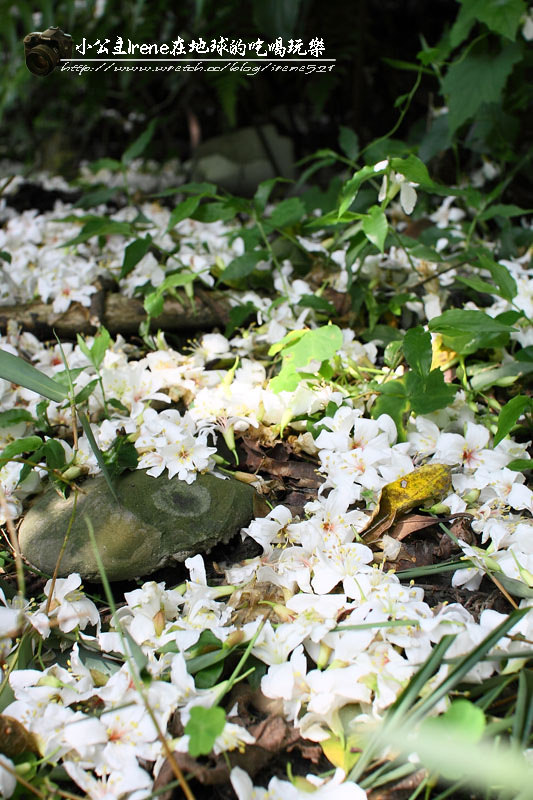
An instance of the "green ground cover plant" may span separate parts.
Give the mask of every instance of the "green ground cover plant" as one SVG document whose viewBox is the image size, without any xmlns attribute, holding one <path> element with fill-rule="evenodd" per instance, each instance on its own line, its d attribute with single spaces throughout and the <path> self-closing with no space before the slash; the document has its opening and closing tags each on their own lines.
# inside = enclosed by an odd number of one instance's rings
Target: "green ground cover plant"
<svg viewBox="0 0 533 800">
<path fill-rule="evenodd" d="M 432 74 L 448 107 L 433 114 L 427 132 L 396 141 L 394 131 L 362 149 L 352 129 L 340 127 L 337 148 L 322 149 L 306 161 L 297 186 L 279 178 L 260 183 L 252 199 L 235 196 L 212 185 L 169 175 L 162 164 L 155 188 L 143 189 L 143 160 L 162 122 L 155 117 L 122 154 L 85 165 L 72 184 L 82 193 L 75 204 L 57 204 L 52 212 L 9 213 L 0 235 L 1 304 L 47 301 L 55 315 L 90 306 L 98 285 L 142 303 L 146 315 L 135 338 L 112 334 L 100 323 L 93 334 L 43 342 L 11 320 L 0 343 L 0 514 L 6 534 L 0 581 L 1 726 L 0 791 L 4 797 L 149 798 L 171 791 L 201 798 L 207 769 L 242 800 L 252 797 L 374 798 L 383 790 L 436 800 L 474 790 L 478 797 L 529 798 L 532 778 L 533 534 L 531 476 L 533 305 L 531 208 L 513 201 L 509 189 L 531 156 L 519 150 L 519 127 L 530 93 L 523 80 L 531 21 L 524 3 L 464 2 L 452 27 L 435 46 L 423 45 L 416 64 L 395 64 L 416 74 L 414 89 L 397 103 L 404 118 L 422 75 Z M 86 531 L 100 570 L 101 586 L 84 591 L 80 574 L 41 574 L 19 550 L 15 526 L 34 497 L 51 485 L 65 498 L 83 492 L 84 481 L 102 473 L 114 498 L 117 476 L 138 469 L 192 483 L 202 471 L 253 483 L 270 504 L 242 533 L 257 549 L 211 566 L 209 554 L 188 557 L 177 584 L 143 575 L 120 595 L 107 579 L 89 518 Z M 158 320 L 173 299 L 193 314 L 203 295 L 227 300 L 224 327 L 187 340 L 159 328 Z M 456 154 L 457 180 L 444 182 L 433 156 L 447 150 Z M 274 748 L 260 730 L 276 718 L 285 731 Z M 335 173 L 328 186 L 311 183 L 325 167 Z M 19 178 L 3 189 L 8 210 Z"/>
</svg>

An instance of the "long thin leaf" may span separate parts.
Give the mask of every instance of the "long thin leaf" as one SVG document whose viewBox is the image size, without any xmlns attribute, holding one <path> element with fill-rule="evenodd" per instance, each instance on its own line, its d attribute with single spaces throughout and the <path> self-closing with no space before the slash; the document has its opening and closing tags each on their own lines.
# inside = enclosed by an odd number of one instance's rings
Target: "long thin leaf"
<svg viewBox="0 0 533 800">
<path fill-rule="evenodd" d="M 78 411 L 78 416 L 81 424 L 90 446 L 94 454 L 108 486 L 109 490 L 117 504 L 121 504 L 117 495 L 110 475 L 104 460 L 102 453 L 97 444 L 90 426 L 89 420 L 85 413 Z"/>
<path fill-rule="evenodd" d="M 487 654 L 490 649 L 496 645 L 516 623 L 532 609 L 528 608 L 516 609 L 496 628 L 470 653 L 463 658 L 440 685 L 433 690 L 430 695 L 423 700 L 408 713 L 408 717 L 411 722 L 419 719 L 427 714 L 444 696 L 450 692 L 481 659 Z"/>
<path fill-rule="evenodd" d="M 0 377 L 4 379 L 28 389 L 56 402 L 61 402 L 68 397 L 68 390 L 64 387 L 21 358 L 3 350 L 0 350 Z"/>
</svg>

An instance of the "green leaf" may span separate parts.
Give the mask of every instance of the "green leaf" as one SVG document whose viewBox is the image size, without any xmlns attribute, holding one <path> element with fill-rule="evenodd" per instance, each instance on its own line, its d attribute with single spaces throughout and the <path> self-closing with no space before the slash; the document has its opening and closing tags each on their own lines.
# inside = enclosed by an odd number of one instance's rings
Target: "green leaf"
<svg viewBox="0 0 533 800">
<path fill-rule="evenodd" d="M 464 285 L 465 285 L 474 290 L 481 293 L 501 296 L 501 293 L 497 287 L 490 283 L 474 275 L 475 276 L 457 276 L 457 281 Z"/>
<path fill-rule="evenodd" d="M 237 281 L 251 274 L 254 270 L 258 262 L 262 260 L 266 260 L 269 256 L 268 251 L 264 250 L 256 250 L 237 257 L 226 267 L 220 276 L 219 280 L 224 282 L 231 281 Z"/>
<path fill-rule="evenodd" d="M 94 379 L 84 386 L 80 391 L 75 394 L 74 400 L 76 404 L 80 404 L 86 402 L 98 384 L 98 379 Z"/>
<path fill-rule="evenodd" d="M 454 132 L 466 121 L 474 117 L 483 103 L 498 103 L 506 83 L 515 63 L 522 58 L 522 50 L 516 43 L 507 45 L 497 54 L 489 51 L 484 41 L 472 48 L 464 58 L 460 58 L 451 65 L 442 82 L 442 90 L 448 97 L 450 131 Z"/>
<path fill-rule="evenodd" d="M 516 216 L 528 215 L 532 213 L 532 209 L 524 209 L 512 204 L 496 204 L 489 207 L 479 215 L 478 219 L 481 221 L 489 220 L 499 216 L 506 218 L 510 218 Z"/>
<path fill-rule="evenodd" d="M 34 452 L 44 444 L 41 438 L 37 436 L 29 436 L 17 440 L 8 444 L 0 454 L 0 464 L 4 464 L 13 458 L 25 453 Z"/>
<path fill-rule="evenodd" d="M 401 174 L 408 180 L 430 188 L 434 183 L 430 177 L 426 166 L 421 159 L 412 154 L 405 158 L 395 158 L 391 159 L 391 165 L 393 169 Z"/>
<path fill-rule="evenodd" d="M 495 261 L 488 256 L 480 254 L 478 259 L 480 266 L 490 272 L 492 277 L 499 289 L 499 294 L 510 302 L 514 299 L 518 291 L 516 283 L 509 270 L 503 265 Z"/>
<path fill-rule="evenodd" d="M 120 235 L 127 237 L 131 236 L 133 231 L 131 223 L 127 222 L 114 221 L 105 217 L 96 217 L 88 221 L 77 236 L 57 246 L 62 247 L 73 246 L 87 241 L 95 236 Z"/>
<path fill-rule="evenodd" d="M 256 307 L 252 301 L 247 301 L 245 304 L 232 307 L 229 313 L 229 320 L 223 335 L 229 338 L 237 328 L 244 324 L 250 316 L 256 313 Z"/>
<path fill-rule="evenodd" d="M 421 375 L 429 375 L 431 369 L 432 357 L 431 335 L 420 326 L 418 326 L 407 331 L 403 341 L 403 349 L 405 357 L 410 367 Z"/>
<path fill-rule="evenodd" d="M 111 478 L 117 477 L 127 470 L 135 470 L 137 466 L 139 457 L 136 449 L 134 443 L 130 441 L 126 435 L 119 434 L 109 449 L 102 453 L 102 457 L 106 465 Z"/>
<path fill-rule="evenodd" d="M 254 195 L 253 201 L 256 208 L 260 213 L 263 213 L 273 188 L 279 182 L 288 182 L 288 179 L 280 177 L 275 177 L 261 182 L 258 187 Z"/>
<path fill-rule="evenodd" d="M 0 377 L 12 383 L 20 385 L 45 397 L 56 402 L 62 402 L 68 395 L 68 390 L 33 366 L 19 357 L 0 349 Z"/>
<path fill-rule="evenodd" d="M 384 212 L 379 206 L 375 205 L 370 208 L 368 213 L 362 217 L 362 227 L 365 234 L 369 241 L 377 247 L 382 254 L 388 230 L 388 223 Z"/>
<path fill-rule="evenodd" d="M 89 164 L 89 169 L 93 174 L 97 174 L 101 170 L 108 170 L 112 172 L 116 172 L 121 168 L 121 164 L 118 160 L 110 158 L 101 158 Z"/>
<path fill-rule="evenodd" d="M 202 199 L 202 195 L 195 195 L 188 197 L 176 206 L 171 213 L 166 231 L 172 230 L 177 224 L 183 220 L 191 217 L 198 207 Z"/>
<path fill-rule="evenodd" d="M 95 368 L 98 370 L 102 362 L 106 352 L 111 343 L 111 338 L 109 333 L 105 327 L 102 325 L 96 334 L 90 351 L 91 355 L 91 360 Z"/>
<path fill-rule="evenodd" d="M 51 438 L 46 441 L 43 447 L 43 452 L 46 459 L 47 466 L 52 469 L 60 470 L 65 466 L 66 460 L 65 451 L 58 440 Z"/>
<path fill-rule="evenodd" d="M 197 689 L 206 689 L 215 686 L 223 672 L 224 666 L 222 660 L 221 662 L 214 664 L 199 671 L 195 674 L 195 684 Z"/>
<path fill-rule="evenodd" d="M 249 208 L 247 202 L 238 198 L 232 197 L 225 200 L 206 203 L 199 206 L 194 213 L 192 218 L 201 222 L 210 223 L 218 220 L 225 221 L 233 220 L 238 213 L 244 212 Z"/>
<path fill-rule="evenodd" d="M 364 181 L 368 180 L 373 176 L 381 176 L 386 170 L 375 172 L 373 166 L 367 165 L 355 173 L 353 177 L 346 182 L 342 188 L 337 211 L 337 216 L 339 220 L 352 204 L 356 196 L 360 186 Z"/>
<path fill-rule="evenodd" d="M 12 257 L 10 253 L 6 251 L 0 251 L 0 259 L 7 262 L 7 263 L 11 263 L 12 259 Z"/>
<path fill-rule="evenodd" d="M 78 416 L 84 432 L 89 442 L 89 444 L 94 454 L 98 464 L 102 472 L 110 492 L 117 505 L 121 505 L 119 500 L 112 482 L 110 474 L 101 451 L 97 444 L 92 431 L 89 420 L 86 414 L 78 411 Z"/>
<path fill-rule="evenodd" d="M 102 204 L 106 204 L 119 190 L 118 187 L 108 187 L 102 186 L 90 191 L 85 192 L 81 198 L 74 204 L 74 208 L 79 208 L 90 209 Z"/>
<path fill-rule="evenodd" d="M 444 312 L 441 316 L 434 318 L 429 322 L 428 327 L 431 332 L 442 333 L 444 345 L 462 355 L 466 355 L 474 352 L 479 349 L 494 346 L 502 340 L 508 341 L 508 334 L 516 329 L 511 326 L 492 318 L 483 312 L 457 309 L 453 309 Z"/>
<path fill-rule="evenodd" d="M 399 441 L 405 441 L 406 436 L 404 418 L 410 407 L 410 403 L 404 381 L 400 380 L 394 380 L 381 384 L 378 388 L 379 393 L 371 409 L 371 415 L 373 419 L 377 419 L 381 414 L 388 414 L 395 422 L 398 434 Z"/>
<path fill-rule="evenodd" d="M 307 331 L 301 336 L 297 342 L 290 344 L 281 351 L 283 356 L 297 368 L 306 366 L 312 360 L 322 361 L 332 359 L 343 344 L 343 337 L 342 332 L 338 326 L 334 325 L 326 325 L 316 329 Z"/>
<path fill-rule="evenodd" d="M 475 20 L 485 23 L 490 30 L 513 41 L 515 40 L 517 31 L 522 15 L 527 12 L 526 4 L 521 0 L 459 0 L 463 5 L 451 33 L 451 41 L 453 47 L 457 46 L 468 34 L 471 26 Z"/>
<path fill-rule="evenodd" d="M 207 708 L 200 706 L 192 706 L 190 713 L 190 718 L 185 728 L 185 734 L 189 736 L 189 754 L 194 758 L 203 755 L 208 755 L 211 751 L 214 745 L 216 738 L 221 734 L 225 727 L 226 717 L 224 710 L 218 706 Z"/>
<path fill-rule="evenodd" d="M 275 228 L 284 228 L 292 226 L 299 222 L 306 213 L 305 205 L 298 197 L 293 197 L 285 200 L 278 204 L 270 216 L 269 221 Z"/>
<path fill-rule="evenodd" d="M 129 274 L 148 252 L 152 243 L 152 239 L 149 233 L 146 237 L 136 239 L 125 248 L 123 262 L 119 278 L 120 281 Z"/>
<path fill-rule="evenodd" d="M 335 314 L 335 307 L 329 301 L 322 297 L 312 294 L 304 295 L 298 300 L 298 305 L 304 307 L 308 307 L 331 315 Z"/>
<path fill-rule="evenodd" d="M 357 134 L 350 128 L 341 125 L 339 131 L 339 144 L 342 150 L 348 158 L 353 161 L 357 158 L 359 151 L 359 140 Z"/>
<path fill-rule="evenodd" d="M 524 395 L 517 395 L 508 401 L 503 407 L 498 416 L 498 425 L 496 433 L 494 437 L 494 446 L 504 439 L 512 429 L 526 409 L 532 409 L 532 399 Z"/>
<path fill-rule="evenodd" d="M 533 372 L 533 364 L 525 362 L 513 361 L 500 366 L 494 365 L 476 365 L 475 371 L 471 372 L 470 367 L 466 372 L 473 375 L 470 381 L 472 388 L 476 391 L 483 392 L 493 386 L 507 387 L 513 384 L 521 375 Z"/>
<path fill-rule="evenodd" d="M 320 328 L 303 332 L 299 331 L 292 331 L 277 345 L 272 345 L 268 354 L 273 355 L 279 351 L 283 356 L 282 368 L 279 375 L 270 380 L 269 388 L 276 393 L 283 391 L 293 391 L 302 379 L 316 377 L 298 371 L 298 369 L 306 366 L 312 361 L 326 362 L 331 360 L 342 345 L 343 339 L 342 332 L 336 325 L 327 325 Z M 288 337 L 290 342 L 286 346 L 284 342 Z M 290 341 L 290 339 L 298 337 L 296 341 Z"/>
<path fill-rule="evenodd" d="M 145 297 L 144 304 L 145 311 L 149 316 L 158 317 L 163 312 L 164 302 L 164 295 L 167 290 L 187 285 L 195 280 L 197 276 L 193 273 L 187 272 L 178 272 L 166 277 L 164 281 L 158 286 L 156 290 Z"/>
<path fill-rule="evenodd" d="M 413 372 L 409 372 L 405 378 L 406 388 L 413 412 L 417 414 L 428 414 L 446 407 L 452 403 L 459 387 L 445 382 L 443 374 L 439 368 L 433 370 L 426 376 L 419 375 Z"/>
<path fill-rule="evenodd" d="M 24 409 L 14 408 L 1 412 L 0 413 L 0 428 L 10 427 L 21 422 L 34 422 L 33 418 L 29 411 Z"/>
<path fill-rule="evenodd" d="M 153 136 L 158 120 L 156 119 L 152 119 L 144 131 L 124 152 L 121 159 L 122 164 L 126 165 L 141 155 L 145 150 Z"/>
</svg>

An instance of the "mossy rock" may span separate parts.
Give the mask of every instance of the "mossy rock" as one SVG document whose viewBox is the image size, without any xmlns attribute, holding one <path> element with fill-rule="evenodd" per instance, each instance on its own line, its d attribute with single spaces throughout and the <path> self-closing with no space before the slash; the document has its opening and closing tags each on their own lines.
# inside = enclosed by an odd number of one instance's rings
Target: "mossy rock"
<svg viewBox="0 0 533 800">
<path fill-rule="evenodd" d="M 120 505 L 115 502 L 103 477 L 90 478 L 81 484 L 78 494 L 75 518 L 60 565 L 59 576 L 65 576 L 76 571 L 86 580 L 101 580 L 88 532 L 86 518 L 90 518 L 98 548 L 108 579 L 112 581 L 140 577 L 195 554 L 209 551 L 216 544 L 227 542 L 255 517 L 254 506 L 257 496 L 253 487 L 234 479 L 220 479 L 210 474 L 199 475 L 192 484 L 164 475 L 153 478 L 140 469 L 123 475 L 114 484 Z M 33 565 L 50 576 L 55 568 L 74 508 L 74 492 L 65 500 L 51 487 L 29 509 L 20 527 L 19 538 L 22 555 Z"/>
</svg>

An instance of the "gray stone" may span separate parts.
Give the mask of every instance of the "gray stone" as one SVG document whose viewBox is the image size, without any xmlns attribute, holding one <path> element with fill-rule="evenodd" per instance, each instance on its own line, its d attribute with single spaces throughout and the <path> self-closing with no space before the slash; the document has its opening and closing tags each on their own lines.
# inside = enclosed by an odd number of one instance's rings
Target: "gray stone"
<svg viewBox="0 0 533 800">
<path fill-rule="evenodd" d="M 160 568 L 198 553 L 207 552 L 216 544 L 226 542 L 248 524 L 254 516 L 254 506 L 257 496 L 253 487 L 234 479 L 223 480 L 209 474 L 199 475 L 191 485 L 174 478 L 169 480 L 166 473 L 156 478 L 147 475 L 145 471 L 138 470 L 121 475 L 114 485 L 121 505 L 114 500 L 103 477 L 89 478 L 80 485 L 75 518 L 60 565 L 59 576 L 65 576 L 76 571 L 86 580 L 101 580 L 87 528 L 86 517 L 91 520 L 99 552 L 109 580 L 129 579 L 150 574 Z M 48 574 L 53 573 L 69 524 L 74 505 L 74 492 L 65 500 L 50 487 L 29 509 L 20 527 L 19 538 L 22 553 L 33 566 Z"/>
<path fill-rule="evenodd" d="M 207 140 L 196 149 L 194 156 L 193 180 L 213 182 L 230 192 L 247 196 L 253 195 L 260 182 L 278 175 L 291 179 L 295 176 L 293 147 L 290 138 L 279 135 L 272 123 L 255 128 L 251 127 L 245 128 Z"/>
</svg>

